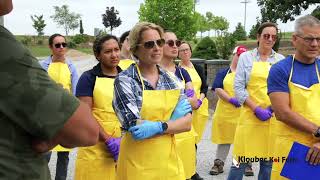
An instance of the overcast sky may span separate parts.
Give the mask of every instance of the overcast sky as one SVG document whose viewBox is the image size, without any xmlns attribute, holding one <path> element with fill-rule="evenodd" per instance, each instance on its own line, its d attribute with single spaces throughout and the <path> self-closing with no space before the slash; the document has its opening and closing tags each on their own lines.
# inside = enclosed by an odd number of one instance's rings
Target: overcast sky
<svg viewBox="0 0 320 180">
<path fill-rule="evenodd" d="M 32 21 L 29 15 L 44 15 L 45 22 L 47 25 L 44 30 L 46 35 L 49 35 L 55 33 L 60 33 L 64 34 L 64 29 L 58 28 L 56 24 L 52 20 L 50 16 L 54 14 L 53 6 L 60 6 L 65 4 L 68 5 L 71 11 L 81 14 L 85 33 L 93 36 L 94 28 L 104 28 L 101 16 L 104 13 L 107 6 L 114 6 L 119 11 L 122 22 L 121 26 L 115 29 L 112 33 L 118 36 L 133 27 L 138 21 L 138 12 L 140 5 L 145 0 L 13 0 L 14 8 L 12 12 L 4 18 L 5 25 L 13 34 L 20 35 L 35 35 L 36 31 L 32 26 Z M 240 21 L 243 25 L 244 19 L 244 4 L 239 2 L 244 0 L 201 0 L 196 6 L 196 10 L 202 14 L 209 11 L 215 15 L 224 17 L 230 22 L 229 30 L 230 32 L 234 31 L 236 25 Z M 252 28 L 250 27 L 256 23 L 256 17 L 260 15 L 260 10 L 257 4 L 256 0 L 251 0 L 247 5 L 247 15 L 246 28 L 247 32 Z M 279 23 L 279 26 L 282 31 L 293 31 L 293 21 L 286 24 Z M 312 6 L 302 14 L 310 14 L 315 7 L 316 6 Z M 70 32 L 70 34 L 75 34 L 79 33 L 79 29 Z"/>
</svg>

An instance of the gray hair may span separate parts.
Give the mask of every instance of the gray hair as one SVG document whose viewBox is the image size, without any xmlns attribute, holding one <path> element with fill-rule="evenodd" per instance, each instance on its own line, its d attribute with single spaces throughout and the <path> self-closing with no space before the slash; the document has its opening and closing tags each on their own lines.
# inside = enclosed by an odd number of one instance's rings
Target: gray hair
<svg viewBox="0 0 320 180">
<path fill-rule="evenodd" d="M 313 27 L 320 26 L 320 20 L 311 15 L 308 15 L 301 17 L 295 21 L 294 33 L 299 34 L 303 33 L 301 32 L 301 28 L 305 26 Z"/>
</svg>

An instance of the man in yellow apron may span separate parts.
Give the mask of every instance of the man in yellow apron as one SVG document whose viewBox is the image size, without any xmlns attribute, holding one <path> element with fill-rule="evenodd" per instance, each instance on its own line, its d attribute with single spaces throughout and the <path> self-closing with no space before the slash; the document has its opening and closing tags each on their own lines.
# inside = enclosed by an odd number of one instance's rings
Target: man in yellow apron
<svg viewBox="0 0 320 180">
<path fill-rule="evenodd" d="M 131 64 L 135 63 L 134 58 L 131 53 L 130 51 L 130 47 L 129 43 L 128 38 L 130 31 L 125 31 L 120 37 L 121 51 L 120 57 L 121 59 L 119 63 L 119 65 L 123 71 L 124 70 L 127 69 Z"/>
<path fill-rule="evenodd" d="M 186 99 L 179 100 L 184 94 L 166 72 L 157 65 L 161 61 L 164 42 L 162 28 L 154 24 L 146 22 L 139 22 L 130 32 L 129 38 L 131 50 L 134 55 L 139 58 L 139 63 L 135 65 L 131 65 L 128 69 L 120 73 L 115 80 L 115 94 L 113 102 L 114 109 L 123 127 L 126 131 L 122 139 L 119 158 L 117 168 L 117 180 L 136 180 L 140 179 L 157 180 L 185 180 L 184 169 L 181 161 L 177 153 L 174 134 L 191 130 L 191 106 Z"/>
<path fill-rule="evenodd" d="M 94 146 L 86 147 L 82 147 L 78 149 L 75 172 L 75 180 L 90 180 L 94 179 L 101 180 L 116 180 L 116 164 L 119 151 L 121 133 L 120 124 L 112 107 L 112 102 L 114 91 L 114 80 L 117 74 L 123 70 L 118 66 L 120 55 L 120 49 L 117 37 L 111 35 L 107 35 L 96 39 L 93 47 L 95 56 L 99 63 L 92 69 L 83 73 L 80 78 L 77 87 L 76 96 L 82 101 L 89 105 L 92 110 L 94 116 L 100 125 L 99 142 Z"/>
<path fill-rule="evenodd" d="M 319 76 L 320 60 L 316 58 L 320 47 L 320 21 L 311 15 L 307 15 L 296 20 L 295 25 L 295 30 L 292 36 L 292 43 L 296 49 L 295 54 L 286 58 L 272 67 L 268 79 L 268 93 L 276 116 L 278 121 L 276 125 L 277 136 L 275 140 L 275 155 L 279 157 L 281 161 L 273 164 L 272 171 L 272 180 L 285 180 L 286 178 L 280 175 L 282 169 L 285 162 L 281 160 L 287 157 L 293 143 L 295 141 L 310 147 L 306 160 L 311 164 L 319 166 L 320 154 L 318 153 L 320 150 L 320 113 L 319 109 L 320 101 L 320 80 Z"/>
<path fill-rule="evenodd" d="M 49 37 L 49 46 L 51 50 L 52 54 L 47 59 L 40 62 L 41 66 L 47 71 L 49 75 L 55 82 L 59 84 L 70 93 L 75 94 L 75 91 L 78 79 L 78 75 L 74 65 L 73 66 L 72 61 L 65 58 L 67 44 L 63 35 L 58 34 L 54 34 Z M 69 153 L 71 150 L 58 145 L 52 150 L 57 152 L 58 160 L 57 158 L 56 175 L 56 180 L 65 180 L 67 176 L 68 165 L 69 159 Z M 51 152 L 47 154 L 47 159 L 49 163 L 49 161 L 51 156 Z"/>
<path fill-rule="evenodd" d="M 258 47 L 250 51 L 245 52 L 241 54 L 238 63 L 234 82 L 234 86 L 236 97 L 239 100 L 240 104 L 244 104 L 243 108 L 241 109 L 239 121 L 235 134 L 234 143 L 233 155 L 235 163 L 234 162 L 229 173 L 228 180 L 241 180 L 245 170 L 249 162 L 260 162 L 260 170 L 258 176 L 258 180 L 266 180 L 270 179 L 272 163 L 269 158 L 269 153 L 271 153 L 273 145 L 272 141 L 273 137 L 271 131 L 272 124 L 275 120 L 273 117 L 270 100 L 267 94 L 267 78 L 271 65 L 284 58 L 281 54 L 276 53 L 272 48 L 276 41 L 277 37 L 277 26 L 273 23 L 262 23 L 258 30 L 257 38 L 258 42 Z"/>
</svg>

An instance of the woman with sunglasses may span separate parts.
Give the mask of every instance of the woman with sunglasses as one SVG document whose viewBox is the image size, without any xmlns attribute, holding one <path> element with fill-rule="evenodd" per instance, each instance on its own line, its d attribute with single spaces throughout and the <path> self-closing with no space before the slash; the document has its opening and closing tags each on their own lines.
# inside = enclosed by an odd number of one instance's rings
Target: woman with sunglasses
<svg viewBox="0 0 320 180">
<path fill-rule="evenodd" d="M 118 66 L 120 58 L 120 46 L 116 36 L 106 35 L 95 40 L 93 46 L 93 51 L 95 56 L 99 63 L 90 70 L 83 73 L 79 80 L 76 91 L 76 96 L 90 107 L 95 118 L 98 122 L 100 126 L 99 137 L 99 141 L 95 146 L 87 147 L 82 147 L 78 149 L 76 164 L 75 175 L 75 180 L 90 180 L 94 179 L 105 180 L 116 180 L 116 162 L 118 158 L 120 143 L 121 131 L 119 122 L 112 107 L 112 102 L 114 91 L 114 78 L 123 70 Z"/>
<path fill-rule="evenodd" d="M 272 127 L 275 120 L 272 114 L 273 112 L 269 98 L 267 94 L 267 78 L 271 65 L 284 58 L 284 56 L 277 53 L 272 49 L 277 39 L 277 33 L 278 29 L 275 23 L 266 22 L 268 23 L 262 23 L 258 30 L 257 35 L 258 47 L 250 51 L 245 52 L 240 56 L 235 76 L 234 87 L 236 98 L 243 107 L 239 118 L 239 122 L 236 131 L 234 141 L 234 148 L 233 152 L 234 162 L 231 168 L 228 178 L 230 180 L 235 180 L 242 179 L 244 171 L 248 164 L 248 162 L 243 162 L 241 157 L 250 158 L 265 158 L 265 161 L 259 161 L 260 165 L 258 180 L 266 180 L 270 179 L 272 163 L 269 159 L 273 150 L 273 142 L 274 136 L 272 132 Z"/>
<path fill-rule="evenodd" d="M 165 43 L 163 50 L 163 56 L 162 60 L 160 64 L 176 82 L 185 93 L 188 99 L 191 104 L 194 110 L 197 106 L 197 101 L 192 84 L 191 78 L 187 71 L 182 68 L 177 66 L 174 62 L 178 55 L 178 48 L 181 44 L 181 41 L 177 39 L 176 34 L 170 31 L 165 31 L 164 35 Z M 186 179 L 190 179 L 196 172 L 196 161 L 195 156 L 196 158 L 195 143 L 195 136 L 196 134 L 193 129 L 187 132 L 181 133 L 175 135 L 177 146 L 178 154 L 182 161 L 185 173 Z"/>
<path fill-rule="evenodd" d="M 197 103 L 196 108 L 193 112 L 193 118 L 192 122 L 196 132 L 198 135 L 196 139 L 196 143 L 197 143 L 201 140 L 208 117 L 208 101 L 206 97 L 206 95 L 208 88 L 206 81 L 206 76 L 203 69 L 200 65 L 193 64 L 190 59 L 191 59 L 192 53 L 192 49 L 190 44 L 186 42 L 182 42 L 182 43 L 179 48 L 179 57 L 181 60 L 179 66 L 187 70 L 189 74 L 191 77 L 192 83 L 194 87 L 197 100 Z"/>
<path fill-rule="evenodd" d="M 46 60 L 40 61 L 41 66 L 47 71 L 49 76 L 57 83 L 59 84 L 65 89 L 71 93 L 75 94 L 77 82 L 78 82 L 78 75 L 76 69 L 71 60 L 65 58 L 67 49 L 67 45 L 65 37 L 60 34 L 54 34 L 49 37 L 49 47 L 52 53 Z M 58 145 L 52 150 L 57 152 L 57 157 L 56 173 L 55 180 L 65 180 L 67 176 L 68 165 L 69 161 L 69 153 L 71 150 Z M 49 163 L 51 156 L 51 151 L 46 156 Z"/>
<path fill-rule="evenodd" d="M 177 153 L 175 142 L 174 134 L 189 131 L 191 128 L 191 114 L 192 108 L 185 96 L 183 91 L 181 91 L 175 82 L 162 68 L 158 66 L 162 58 L 164 41 L 162 28 L 152 23 L 144 22 L 140 22 L 134 26 L 130 33 L 129 37 L 130 47 L 133 55 L 139 60 L 137 64 L 133 64 L 126 70 L 120 73 L 115 81 L 115 96 L 113 102 L 113 106 L 125 132 L 121 142 L 121 146 L 119 158 L 117 166 L 117 180 L 129 180 L 144 179 L 153 180 L 157 179 L 170 180 L 185 180 L 183 165 Z"/>
</svg>

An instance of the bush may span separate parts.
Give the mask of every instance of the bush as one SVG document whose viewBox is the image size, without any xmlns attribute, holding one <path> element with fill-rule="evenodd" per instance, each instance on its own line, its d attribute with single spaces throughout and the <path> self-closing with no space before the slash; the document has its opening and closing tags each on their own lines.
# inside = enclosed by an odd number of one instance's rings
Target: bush
<svg viewBox="0 0 320 180">
<path fill-rule="evenodd" d="M 216 46 L 215 42 L 209 37 L 206 37 L 202 39 L 196 47 L 193 52 L 192 57 L 206 59 L 218 59 L 219 57 Z"/>
<path fill-rule="evenodd" d="M 79 44 L 88 42 L 90 40 L 90 36 L 85 34 L 78 34 L 74 36 L 70 39 L 76 44 Z"/>
<path fill-rule="evenodd" d="M 223 59 L 229 59 L 229 57 L 232 53 L 234 46 L 235 48 L 236 41 L 232 34 L 228 33 L 225 33 L 224 36 L 221 36 L 216 39 L 217 48 L 219 56 Z"/>
<path fill-rule="evenodd" d="M 29 36 L 24 36 L 21 41 L 21 43 L 25 45 L 26 46 L 30 45 L 32 42 L 32 38 Z"/>
<path fill-rule="evenodd" d="M 68 48 L 73 48 L 73 49 L 77 47 L 77 44 L 75 42 L 71 41 L 69 41 L 68 44 Z"/>
<path fill-rule="evenodd" d="M 43 40 L 39 39 L 37 42 L 38 45 L 43 45 Z"/>
</svg>

